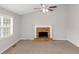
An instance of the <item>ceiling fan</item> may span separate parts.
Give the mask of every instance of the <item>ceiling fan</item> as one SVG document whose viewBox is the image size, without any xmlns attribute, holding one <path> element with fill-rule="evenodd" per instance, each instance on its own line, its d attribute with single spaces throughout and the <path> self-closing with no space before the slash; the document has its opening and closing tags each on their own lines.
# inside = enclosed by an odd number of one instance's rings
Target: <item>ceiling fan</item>
<svg viewBox="0 0 79 59">
<path fill-rule="evenodd" d="M 38 9 L 44 13 L 51 11 L 53 11 L 55 7 L 56 9 L 57 7 L 58 6 L 54 6 L 46 4 L 39 4 L 42 6 L 39 8 L 35 8 L 33 9 Z"/>
</svg>

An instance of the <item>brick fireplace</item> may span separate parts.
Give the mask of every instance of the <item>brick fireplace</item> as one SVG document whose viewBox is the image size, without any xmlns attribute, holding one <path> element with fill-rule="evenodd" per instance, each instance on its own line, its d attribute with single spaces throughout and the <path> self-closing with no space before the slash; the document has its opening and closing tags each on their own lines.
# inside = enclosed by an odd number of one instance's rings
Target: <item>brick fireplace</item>
<svg viewBox="0 0 79 59">
<path fill-rule="evenodd" d="M 44 41 L 48 41 L 52 39 L 52 30 L 51 26 L 48 26 L 44 25 L 46 26 L 43 25 L 41 26 L 36 26 L 35 29 L 35 39 L 33 40 Z"/>
</svg>

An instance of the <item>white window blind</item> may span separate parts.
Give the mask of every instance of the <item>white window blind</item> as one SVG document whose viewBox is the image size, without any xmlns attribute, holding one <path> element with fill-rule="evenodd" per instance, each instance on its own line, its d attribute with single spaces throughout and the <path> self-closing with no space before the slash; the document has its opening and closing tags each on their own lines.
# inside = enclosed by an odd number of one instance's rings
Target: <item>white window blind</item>
<svg viewBox="0 0 79 59">
<path fill-rule="evenodd" d="M 0 16 L 0 38 L 7 37 L 13 34 L 13 18 L 11 17 L 4 16 Z"/>
</svg>

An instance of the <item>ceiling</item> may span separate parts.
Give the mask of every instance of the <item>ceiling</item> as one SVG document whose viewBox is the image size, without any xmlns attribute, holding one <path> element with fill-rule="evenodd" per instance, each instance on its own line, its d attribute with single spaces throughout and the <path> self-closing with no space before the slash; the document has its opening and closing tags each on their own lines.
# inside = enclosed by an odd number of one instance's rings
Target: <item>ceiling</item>
<svg viewBox="0 0 79 59">
<path fill-rule="evenodd" d="M 35 10 L 32 8 L 41 7 L 40 4 L 0 4 L 0 7 L 4 8 L 8 10 L 18 14 L 21 15 L 25 14 L 36 11 L 37 10 Z"/>
</svg>

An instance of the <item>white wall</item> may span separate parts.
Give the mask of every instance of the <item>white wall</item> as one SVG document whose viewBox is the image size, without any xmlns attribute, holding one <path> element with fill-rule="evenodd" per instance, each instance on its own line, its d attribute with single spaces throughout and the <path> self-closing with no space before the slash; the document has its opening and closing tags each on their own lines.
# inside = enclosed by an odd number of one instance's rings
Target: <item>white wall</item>
<svg viewBox="0 0 79 59">
<path fill-rule="evenodd" d="M 56 40 L 66 40 L 66 35 L 67 37 L 66 30 L 66 22 L 64 21 L 66 21 L 68 17 L 67 16 L 67 5 L 58 5 L 57 9 L 52 12 L 46 13 L 47 14 L 43 14 L 40 12 L 36 12 L 27 14 L 22 16 L 22 24 L 21 28 L 22 26 L 21 31 L 22 29 L 21 34 L 21 38 L 24 39 L 33 39 L 35 37 L 34 34 L 34 29 L 35 25 L 51 25 L 53 29 L 52 33 L 53 31 L 52 35 L 53 33 L 53 39 Z"/>
<path fill-rule="evenodd" d="M 19 35 L 20 31 L 20 28 L 19 30 L 20 24 L 20 16 L 10 11 L 4 9 L 0 7 L 0 14 L 8 15 L 13 17 L 14 18 L 13 21 L 13 25 L 14 29 L 13 30 L 14 34 L 13 35 L 9 37 L 4 39 L 0 39 L 0 53 L 1 53 L 11 46 L 13 43 L 14 45 L 16 41 L 17 42 L 19 39 L 20 33 Z"/>
<path fill-rule="evenodd" d="M 79 47 L 79 4 L 75 5 L 69 5 L 69 20 L 68 31 L 67 36 L 68 40 L 74 44 Z"/>
</svg>

